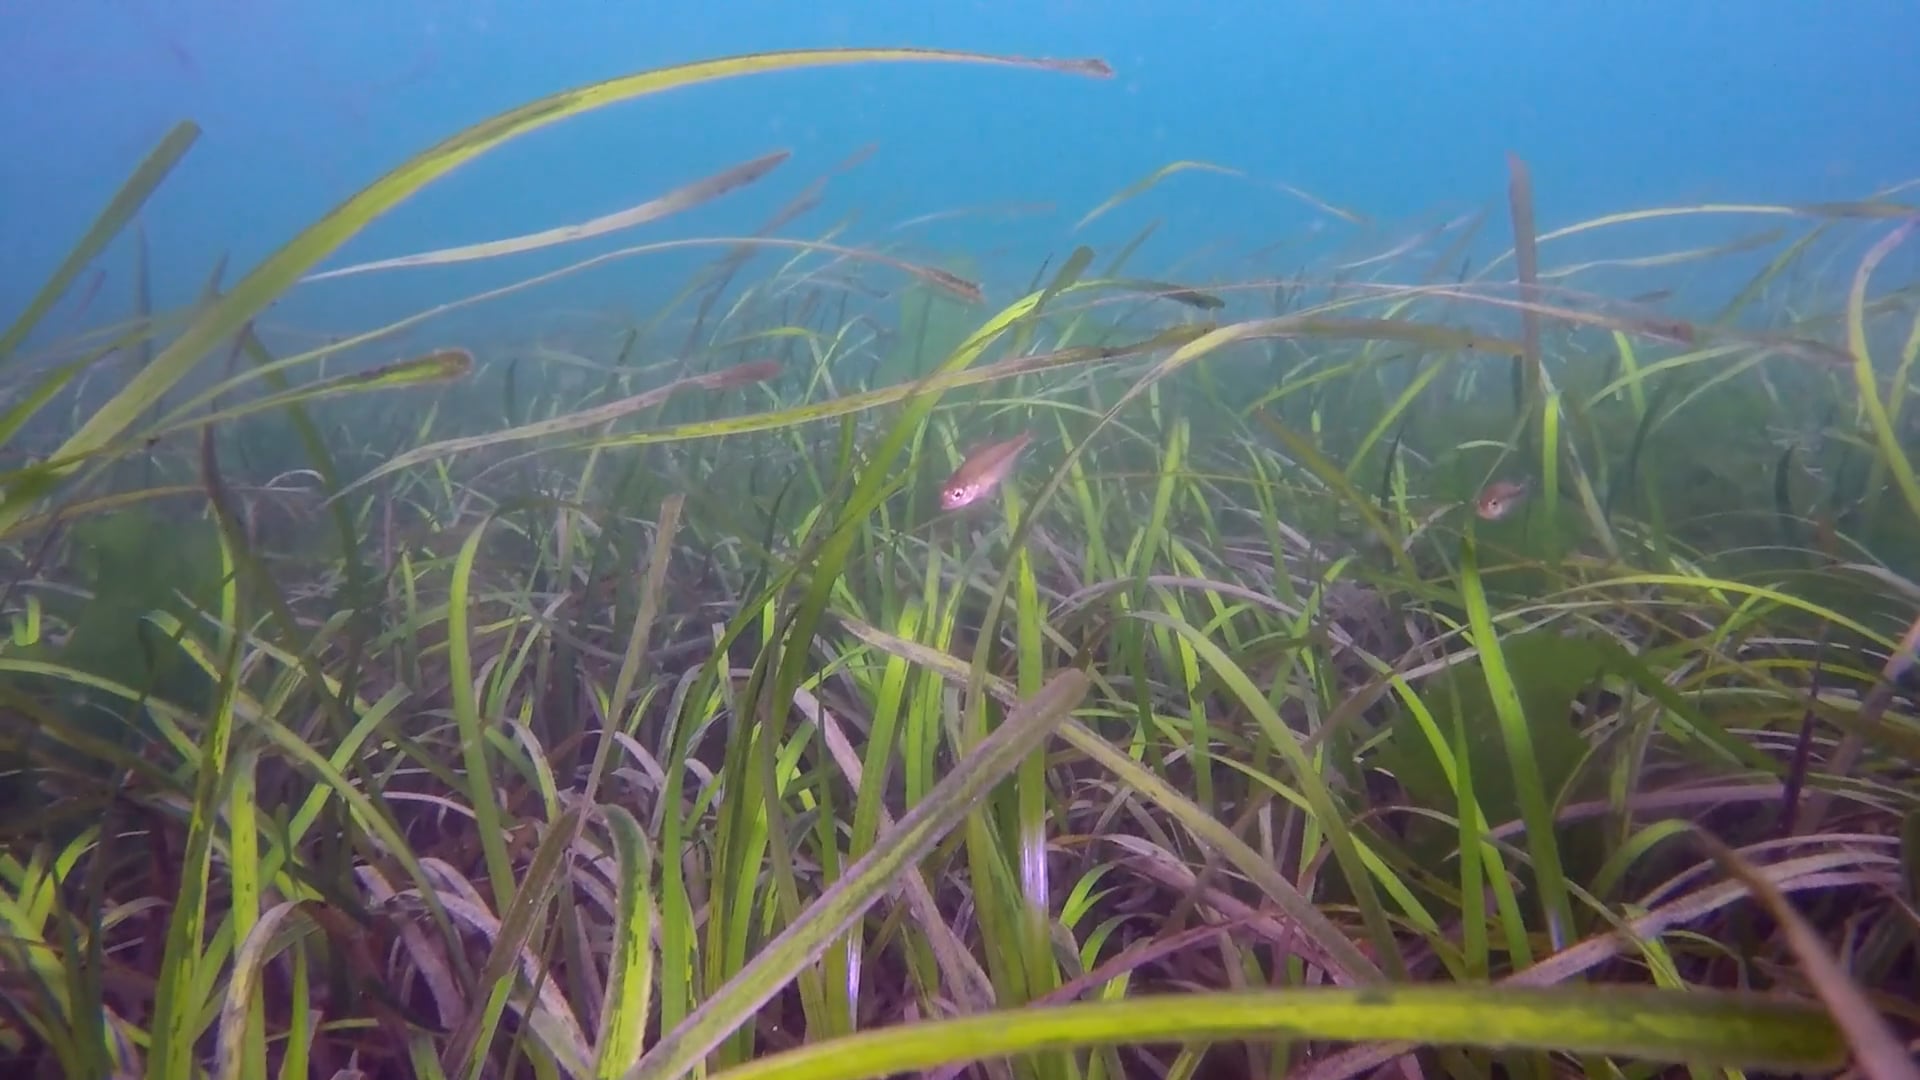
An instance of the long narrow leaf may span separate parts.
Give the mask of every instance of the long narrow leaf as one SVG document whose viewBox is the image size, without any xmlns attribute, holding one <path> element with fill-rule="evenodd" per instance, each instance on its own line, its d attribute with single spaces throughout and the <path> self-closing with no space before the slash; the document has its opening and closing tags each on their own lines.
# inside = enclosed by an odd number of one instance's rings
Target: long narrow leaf
<svg viewBox="0 0 1920 1080">
<path fill-rule="evenodd" d="M 633 1080 L 680 1077 L 814 960 L 890 887 L 900 871 L 923 856 L 945 834 L 959 824 L 973 804 L 1039 746 L 1085 696 L 1090 682 L 1084 674 L 1070 668 L 1055 675 L 1040 692 L 1011 713 L 997 730 L 957 764 L 900 822 L 778 937 L 759 951 L 741 971 L 648 1052 L 628 1075 Z"/>
</svg>

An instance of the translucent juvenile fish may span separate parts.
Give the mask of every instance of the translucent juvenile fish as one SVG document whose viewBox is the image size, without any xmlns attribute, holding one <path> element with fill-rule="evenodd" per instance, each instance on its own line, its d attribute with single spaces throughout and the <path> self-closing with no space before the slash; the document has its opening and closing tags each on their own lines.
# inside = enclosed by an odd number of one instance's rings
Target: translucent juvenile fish
<svg viewBox="0 0 1920 1080">
<path fill-rule="evenodd" d="M 1506 481 L 1495 481 L 1482 490 L 1475 500 L 1475 511 L 1480 518 L 1490 521 L 1498 520 L 1506 516 L 1525 499 L 1528 490 L 1525 484 Z"/>
<path fill-rule="evenodd" d="M 940 506 L 947 511 L 964 507 L 991 493 L 1012 469 L 1020 453 L 1031 440 L 1031 433 L 1023 433 L 1010 439 L 978 448 L 971 453 L 941 488 Z"/>
</svg>

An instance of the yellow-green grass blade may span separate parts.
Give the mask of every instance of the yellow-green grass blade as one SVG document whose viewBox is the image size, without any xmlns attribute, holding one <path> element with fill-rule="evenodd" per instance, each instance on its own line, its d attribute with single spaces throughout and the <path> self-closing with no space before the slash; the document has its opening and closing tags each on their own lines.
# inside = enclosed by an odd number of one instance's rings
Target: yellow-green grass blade
<svg viewBox="0 0 1920 1080">
<path fill-rule="evenodd" d="M 1594 259 L 1541 271 L 1538 276 L 1543 280 L 1566 279 L 1597 268 L 1643 269 L 1674 266 L 1696 261 L 1709 260 L 1766 247 L 1785 236 L 1784 228 L 1774 228 L 1742 236 L 1724 243 L 1641 256 Z"/>
<path fill-rule="evenodd" d="M 1601 469 L 1601 481 L 1603 486 L 1607 483 L 1605 448 L 1603 441 L 1592 425 L 1592 419 L 1581 406 L 1577 397 L 1563 397 L 1562 391 L 1556 389 L 1548 401 L 1549 420 L 1556 430 L 1560 428 L 1559 414 L 1563 406 L 1575 423 L 1566 427 L 1565 447 L 1569 466 L 1569 476 L 1573 483 L 1576 495 L 1596 539 L 1610 558 L 1618 558 L 1619 547 L 1592 479 L 1589 475 L 1579 449 L 1579 439 L 1573 427 L 1582 428 L 1589 443 L 1596 448 L 1595 457 Z M 1557 505 L 1557 497 L 1546 501 L 1550 507 Z M 1550 515 L 1549 520 L 1557 522 L 1557 516 Z"/>
<path fill-rule="evenodd" d="M 4 364 L 82 271 L 120 233 L 196 141 L 201 129 L 191 121 L 182 121 L 168 132 L 135 170 L 28 305 L 0 337 L 0 364 Z"/>
<path fill-rule="evenodd" d="M 478 243 L 362 263 L 303 277 L 303 284 L 385 269 L 425 266 L 440 266 L 522 253 L 583 240 L 634 227 L 680 213 L 759 180 L 790 157 L 791 151 L 781 150 L 735 166 L 628 209 L 585 222 L 499 240 Z"/>
<path fill-rule="evenodd" d="M 1900 422 L 1910 389 L 1913 370 L 1920 357 L 1920 311 L 1916 311 L 1909 325 L 1908 335 L 1892 378 L 1886 410 L 1890 425 L 1896 432 L 1902 430 Z M 1868 490 L 1879 490 L 1886 466 L 1883 460 L 1876 459 L 1867 487 Z"/>
<path fill-rule="evenodd" d="M 1130 184 L 1091 210 L 1075 223 L 1074 229 L 1083 227 L 1123 203 L 1144 193 L 1169 177 L 1185 171 L 1196 170 L 1236 177 L 1245 176 L 1239 170 L 1202 161 L 1190 160 L 1178 160 L 1163 166 L 1147 176 Z"/>
<path fill-rule="evenodd" d="M 679 682 L 669 714 L 673 718 L 662 742 L 668 747 L 663 803 L 669 806 L 680 806 L 695 729 L 713 717 L 722 704 L 719 686 L 733 644 L 758 625 L 771 599 L 785 585 L 785 571 L 772 581 L 763 581 L 759 592 L 741 607 L 716 638 L 712 655 L 697 672 Z M 699 964 L 694 944 L 697 934 L 687 871 L 699 872 L 680 858 L 661 859 L 660 1006 L 662 1028 L 674 1029 L 689 1011 L 698 993 Z M 693 814 L 667 813 L 660 816 L 662 850 L 681 851 L 688 846 L 706 797 L 700 796 Z M 703 789 L 710 794 L 716 789 L 710 784 Z M 713 927 L 715 920 L 705 919 L 706 926 Z"/>
<path fill-rule="evenodd" d="M 837 396 L 813 404 L 793 405 L 760 413 L 670 425 L 624 434 L 602 434 L 588 441 L 559 443 L 550 450 L 604 450 L 770 430 L 781 430 L 868 411 L 928 394 L 1015 377 L 1029 371 L 1119 359 L 1178 346 L 1211 329 L 1203 327 L 1173 327 L 1138 342 L 1113 346 L 1077 346 L 1049 354 L 1009 357 L 982 367 L 945 367 L 923 379 Z M 468 440 L 448 440 L 435 452 L 459 452 L 492 443 L 496 436 L 473 436 Z M 1034 296 L 1029 296 L 995 319 L 994 326 L 1030 313 Z M 379 467 L 374 475 L 392 474 L 392 467 Z M 991 333 L 982 340 L 991 343 Z"/>
<path fill-rule="evenodd" d="M 43 375 L 39 384 L 0 416 L 0 447 L 5 447 L 19 430 L 78 375 L 103 358 L 144 338 L 150 331 L 144 326 L 102 346 L 90 351 Z"/>
<path fill-rule="evenodd" d="M 474 367 L 473 354 L 464 348 L 452 347 L 437 350 L 421 355 L 277 391 L 255 400 L 216 411 L 151 433 L 148 437 L 162 436 L 189 429 L 242 418 L 250 415 L 329 400 L 347 394 L 377 390 L 387 390 L 455 380 L 471 375 Z"/>
<path fill-rule="evenodd" d="M 488 875 L 495 912 L 507 912 L 515 893 L 515 882 L 502 831 L 499 804 L 493 787 L 494 776 L 488 763 L 486 729 L 474 690 L 469 598 L 474 563 L 489 520 L 484 519 L 472 529 L 456 556 L 448 597 L 447 648 L 454 716 L 461 735 L 461 746 L 469 804 L 472 809 Z"/>
<path fill-rule="evenodd" d="M 1058 985 L 1058 968 L 1048 941 L 1052 894 L 1048 862 L 1049 796 L 1045 754 L 1043 748 L 1032 753 L 1019 767 L 1013 784 L 1015 843 L 1021 905 L 1019 932 L 1023 941 L 1024 980 L 1029 996 L 1038 997 Z M 1045 616 L 1041 608 L 1032 557 L 1024 545 L 1008 553 L 1016 586 L 1017 686 L 1023 697 L 1039 692 L 1045 673 Z M 1005 491 L 1006 520 L 1010 534 L 1019 527 L 1022 510 L 1016 487 Z M 1046 1062 L 1041 1075 L 1053 1074 L 1053 1062 Z"/>
<path fill-rule="evenodd" d="M 231 923 L 231 940 L 242 943 L 254 932 L 262 915 L 263 894 L 270 883 L 261 876 L 259 809 L 257 802 L 257 767 L 259 759 L 258 745 L 248 745 L 235 753 L 228 805 L 229 919 Z M 256 987 L 236 996 L 231 989 L 223 1015 L 237 1003 L 245 1018 L 238 1052 L 233 1054 L 247 1076 L 265 1076 L 266 1068 L 265 1000 Z M 226 627 L 235 625 L 232 611 L 222 613 Z"/>
<path fill-rule="evenodd" d="M 1410 578 L 1417 576 L 1414 565 L 1403 544 L 1369 499 L 1355 488 L 1345 473 L 1325 458 L 1320 452 L 1312 439 L 1295 432 L 1262 410 L 1257 416 L 1265 427 L 1282 442 L 1290 456 L 1327 484 L 1350 506 L 1380 541 L 1384 549 Z"/>
<path fill-rule="evenodd" d="M 81 965 L 100 954 L 97 938 L 92 948 L 80 948 L 70 932 L 62 934 L 68 920 L 65 906 L 60 902 L 74 862 L 100 836 L 100 829 L 89 826 L 58 859 L 48 859 L 44 851 L 35 851 L 24 866 L 12 854 L 0 855 L 0 957 L 10 977 L 5 1002 L 18 1030 L 42 1041 L 59 1067 L 70 1072 L 84 1068 L 83 1059 L 97 1060 L 111 1052 L 96 1017 L 89 1017 L 82 1003 L 99 992 Z"/>
<path fill-rule="evenodd" d="M 350 514 L 344 505 L 334 504 L 328 508 L 333 521 L 347 583 L 346 601 L 357 608 L 371 604 L 368 598 L 371 588 L 369 569 L 361 555 L 359 538 Z M 290 402 L 287 406 L 287 419 L 327 491 L 338 491 L 341 476 L 334 458 L 305 405 Z M 268 369 L 274 361 L 252 328 L 242 334 L 240 345 L 244 354 L 258 370 Z M 276 371 L 262 375 L 271 392 L 282 394 L 291 392 L 292 388 L 283 375 Z"/>
<path fill-rule="evenodd" d="M 221 1012 L 215 1048 L 214 1080 L 237 1080 L 265 1075 L 262 1058 L 250 1057 L 249 1042 L 263 1042 L 265 1034 L 258 1002 L 265 965 L 276 955 L 317 928 L 311 920 L 297 918 L 311 901 L 288 899 L 263 912 L 247 931 L 239 935 L 241 943 L 235 954 Z"/>
<path fill-rule="evenodd" d="M 1729 578 L 1720 578 L 1699 574 L 1630 573 L 1573 587 L 1567 593 L 1637 586 L 1656 586 L 1706 592 L 1718 603 L 1731 607 L 1730 595 L 1742 595 L 1799 611 L 1854 633 L 1876 647 L 1891 651 L 1897 650 L 1896 640 L 1835 609 L 1773 587 Z"/>
<path fill-rule="evenodd" d="M 1546 550 L 1548 559 L 1558 559 L 1562 553 L 1559 522 L 1560 492 L 1561 425 L 1560 394 L 1549 385 L 1543 385 L 1543 393 L 1539 406 L 1541 499 L 1545 512 L 1540 519 L 1546 534 Z"/>
<path fill-rule="evenodd" d="M 1334 856 L 1355 896 L 1367 929 L 1390 974 L 1404 977 L 1404 967 L 1369 870 L 1364 864 L 1344 810 L 1337 804 L 1316 763 L 1243 669 L 1202 631 L 1186 621 L 1160 612 L 1140 611 L 1134 617 L 1175 630 L 1197 652 L 1213 676 L 1221 681 L 1266 733 L 1269 745 L 1285 760 L 1318 825 L 1334 848 Z"/>
<path fill-rule="evenodd" d="M 1734 204 L 1707 203 L 1685 206 L 1660 207 L 1612 213 L 1539 234 L 1536 242 L 1541 244 L 1594 230 L 1627 224 L 1681 217 L 1731 215 L 1780 216 L 1832 219 L 1844 217 L 1897 218 L 1910 215 L 1913 208 L 1891 203 L 1786 205 L 1780 204 Z M 1481 279 L 1517 255 L 1513 248 L 1491 259 L 1474 277 Z"/>
<path fill-rule="evenodd" d="M 1268 181 L 1272 186 L 1322 212 L 1341 219 L 1350 224 L 1364 226 L 1368 224 L 1370 219 L 1359 212 L 1333 204 L 1299 187 L 1280 181 Z"/>
<path fill-rule="evenodd" d="M 1041 315 L 1053 299 L 1065 289 L 1077 283 L 1093 258 L 1092 248 L 1082 245 L 1075 248 L 1043 290 L 1033 309 L 1033 314 L 1019 326 L 1009 351 L 1011 355 L 1017 356 L 1026 354 Z"/>
<path fill-rule="evenodd" d="M 817 241 L 764 237 L 701 237 L 650 242 L 606 252 L 550 270 L 417 311 L 397 320 L 273 362 L 269 367 L 231 377 L 201 392 L 195 399 L 170 411 L 169 420 L 271 371 L 282 371 L 382 340 L 441 316 L 484 302 L 498 299 L 608 263 L 645 254 L 721 244 L 738 244 L 754 247 L 790 248 L 890 266 L 939 288 L 970 304 L 984 300 L 979 285 L 936 267 L 901 259 L 870 249 L 844 247 Z M 636 370 L 644 371 L 679 361 L 670 361 Z"/>
<path fill-rule="evenodd" d="M 622 1076 L 638 1061 L 649 1016 L 653 983 L 653 958 L 651 938 L 655 921 L 651 885 L 652 857 L 638 822 L 624 808 L 609 805 L 600 807 L 613 844 L 619 878 L 613 926 L 613 938 L 595 1052 L 593 1075 L 599 1080 Z"/>
<path fill-rule="evenodd" d="M 1317 907 L 1279 873 L 1273 863 L 1245 843 L 1226 826 L 1155 773 L 1079 722 L 1070 720 L 1061 727 L 1061 739 L 1180 821 L 1200 842 L 1216 850 L 1271 897 L 1276 905 L 1353 981 L 1382 981 L 1381 972 Z M 933 646 L 919 644 L 885 632 L 843 614 L 837 621 L 863 642 L 939 674 L 945 680 L 964 685 L 971 676 L 969 665 Z M 983 687 L 1004 703 L 1018 702 L 1011 684 L 987 674 Z"/>
<path fill-rule="evenodd" d="M 618 726 L 639 675 L 656 620 L 662 607 L 662 597 L 674 540 L 678 533 L 685 496 L 677 492 L 667 496 L 662 502 L 639 604 L 628 637 L 628 642 L 606 711 L 611 725 Z M 588 774 L 583 793 L 583 801 L 593 803 L 612 747 L 612 739 L 602 739 Z"/>
<path fill-rule="evenodd" d="M 1798 259 L 1818 239 L 1827 233 L 1835 222 L 1829 219 L 1809 230 L 1775 256 L 1767 265 L 1753 275 L 1741 289 L 1717 312 L 1711 321 L 1717 325 L 1728 325 L 1757 298 L 1782 273 Z"/>
<path fill-rule="evenodd" d="M 340 489 L 335 499 L 392 473 L 445 456 L 508 443 L 534 439 L 605 424 L 664 403 L 678 393 L 691 389 L 720 389 L 777 373 L 760 364 L 748 364 L 681 378 L 650 390 L 586 409 L 480 435 L 453 438 L 429 443 L 399 454 Z"/>
<path fill-rule="evenodd" d="M 847 868 L 841 878 L 722 987 L 646 1053 L 628 1076 L 634 1080 L 661 1080 L 682 1077 L 808 965 L 888 890 L 904 869 L 916 863 L 944 835 L 963 820 L 972 805 L 1042 744 L 1085 696 L 1090 682 L 1080 671 L 1069 669 L 1056 674 L 1039 693 L 1010 713 L 999 728 L 970 752 L 864 856 Z"/>
<path fill-rule="evenodd" d="M 187 374 L 196 363 L 296 283 L 302 275 L 383 214 L 439 177 L 515 138 L 579 114 L 630 99 L 716 80 L 778 71 L 859 63 L 916 61 L 994 64 L 1107 77 L 1112 71 L 1102 60 L 1055 60 L 912 48 L 851 48 L 745 54 L 644 71 L 556 93 L 485 120 L 416 155 L 315 222 L 252 271 L 221 298 L 200 312 L 180 335 L 71 435 L 56 456 L 75 457 L 110 443 Z M 0 506 L 0 534 L 25 510 L 11 502 Z"/>
<path fill-rule="evenodd" d="M 1553 809 L 1539 774 L 1529 723 L 1535 720 L 1544 723 L 1561 722 L 1559 718 L 1529 718 L 1524 712 L 1519 693 L 1508 669 L 1477 568 L 1477 555 L 1471 535 L 1464 540 L 1460 572 L 1460 591 L 1469 619 L 1472 644 L 1478 650 L 1527 830 L 1528 846 L 1538 884 L 1545 925 L 1557 947 L 1575 932 L 1569 896 L 1556 836 Z"/>
<path fill-rule="evenodd" d="M 1122 359 L 1188 343 L 1212 329 L 1203 325 L 1173 327 L 1142 340 L 1109 347 L 1072 347 L 1047 354 L 1010 358 L 978 367 L 943 367 L 926 378 L 834 397 L 813 403 L 740 416 L 672 425 L 629 434 L 602 438 L 589 443 L 563 445 L 557 449 L 575 449 L 587 446 L 620 447 L 783 429 L 817 421 L 847 416 L 937 392 L 998 381 L 1032 371 Z M 1009 324 L 1031 313 L 1036 294 L 1026 297 L 988 325 Z M 993 335 L 986 335 L 979 344 L 982 349 Z"/>
<path fill-rule="evenodd" d="M 236 698 L 239 692 L 240 637 L 229 633 L 224 644 L 211 716 L 201 742 L 178 896 L 174 899 L 154 1002 L 151 1058 L 152 1074 L 162 1080 L 189 1080 L 194 1071 L 193 1050 L 202 1003 L 192 993 L 202 974 L 203 940 L 212 875 L 212 855 L 220 803 L 226 794 L 227 766 L 235 729 Z M 233 539 L 235 523 L 228 519 L 210 437 L 204 432 L 200 450 L 203 479 L 220 525 L 219 534 L 225 565 L 234 564 Z M 223 607 L 233 609 L 237 584 L 230 572 L 223 586 Z"/>
<path fill-rule="evenodd" d="M 140 434 L 134 439 L 101 448 L 74 458 L 53 458 L 35 465 L 34 469 L 55 471 L 91 456 L 124 453 L 151 440 L 274 411 L 335 399 L 353 394 L 383 391 L 465 378 L 473 369 L 473 355 L 463 348 L 448 348 L 363 371 L 327 378 L 214 411 L 204 413 Z"/>
<path fill-rule="evenodd" d="M 923 427 L 940 397 L 931 385 L 937 376 L 967 368 L 1007 331 L 1032 314 L 1044 292 L 1034 292 L 1015 302 L 967 337 L 935 370 L 915 384 L 899 415 L 859 473 L 830 532 L 826 533 L 813 558 L 813 578 L 786 628 L 791 642 L 810 643 L 869 515 L 882 503 L 889 491 L 903 482 L 894 463 Z M 783 652 L 773 683 L 773 700 L 786 702 L 801 682 L 803 668 L 810 662 L 808 651 L 802 643 Z M 992 626 L 995 612 L 990 611 L 985 623 Z M 995 606 L 1004 594 L 1004 587 L 996 596 Z"/>
<path fill-rule="evenodd" d="M 1503 1050 L 1555 1051 L 1699 1066 L 1808 1072 L 1829 1070 L 1845 1059 L 1838 1033 L 1823 1012 L 1803 1001 L 1759 994 L 1598 986 L 1537 988 L 1408 986 L 1359 989 L 1308 988 L 1280 991 L 1150 995 L 898 1025 L 774 1054 L 720 1074 L 722 1080 L 849 1080 L 917 1072 L 945 1064 L 1040 1051 L 1130 1044 L 1243 1040 L 1397 1041 Z"/>
<path fill-rule="evenodd" d="M 1238 837 L 1226 825 L 1181 794 L 1154 771 L 1111 745 L 1106 739 L 1083 725 L 1072 721 L 1061 729 L 1064 740 L 1180 821 L 1198 840 L 1212 848 L 1260 887 L 1327 957 L 1329 965 L 1354 982 L 1384 982 L 1384 975 L 1327 916 L 1278 871 L 1271 861 Z"/>
<path fill-rule="evenodd" d="M 1100 417 L 1093 430 L 1073 446 L 1035 498 L 1034 507 L 1009 542 L 1012 546 L 1023 544 L 1030 525 L 1058 491 L 1092 443 L 1092 436 L 1112 421 L 1133 401 L 1153 391 L 1161 381 L 1180 369 L 1230 345 L 1266 339 L 1303 337 L 1372 340 L 1400 340 L 1446 349 L 1475 348 L 1494 352 L 1494 346 L 1517 354 L 1517 346 L 1454 329 L 1405 320 L 1328 318 L 1303 316 L 1283 316 L 1208 328 L 1187 340 L 1136 381 Z M 1012 578 L 1003 575 L 991 598 L 983 623 L 983 638 L 992 631 Z M 1408 558 L 1381 525 L 1382 535 L 1389 540 L 1391 551 L 1404 566 Z M 1326 465 L 1328 483 L 1341 484 L 1345 476 Z M 1296 455 L 1319 457 L 1310 445 L 1293 446 Z M 983 650 L 976 655 L 974 668 L 978 673 L 986 658 Z M 1362 498 L 1356 503 L 1364 514 L 1373 514 Z M 1035 296 L 1023 301 L 1030 306 Z"/>
<path fill-rule="evenodd" d="M 1405 415 L 1431 383 L 1449 368 L 1446 359 L 1425 364 L 1422 371 L 1412 379 L 1389 407 L 1383 411 L 1353 452 L 1345 473 L 1351 479 L 1356 471 L 1365 461 L 1369 452 Z"/>
<path fill-rule="evenodd" d="M 1864 308 L 1868 279 L 1879 264 L 1920 225 L 1920 217 L 1914 217 L 1890 232 L 1867 252 L 1853 278 L 1847 299 L 1846 320 L 1848 351 L 1852 354 L 1855 378 L 1862 407 L 1885 465 L 1891 472 L 1916 522 L 1920 525 L 1920 481 L 1890 421 L 1878 389 L 1878 376 L 1870 354 L 1865 327 Z"/>
<path fill-rule="evenodd" d="M 284 1036 L 279 1080 L 298 1080 L 308 1075 L 313 1042 L 318 1032 L 317 1018 L 310 1009 L 312 988 L 307 948 L 301 943 L 296 943 L 289 970 L 288 1021 Z"/>
</svg>

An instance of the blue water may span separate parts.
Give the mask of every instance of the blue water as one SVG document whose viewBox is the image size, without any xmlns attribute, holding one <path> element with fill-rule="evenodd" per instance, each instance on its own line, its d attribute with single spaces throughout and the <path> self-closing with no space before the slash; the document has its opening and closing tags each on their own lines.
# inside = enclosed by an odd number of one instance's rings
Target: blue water
<svg viewBox="0 0 1920 1080">
<path fill-rule="evenodd" d="M 1024 284 L 1042 258 L 1080 242 L 1111 251 L 1154 217 L 1164 222 L 1135 269 L 1193 266 L 1203 276 L 1232 276 L 1233 265 L 1204 266 L 1215 244 L 1245 252 L 1290 236 L 1338 235 L 1352 227 L 1271 186 L 1283 182 L 1375 221 L 1374 250 L 1467 209 L 1501 206 L 1508 150 L 1530 162 L 1543 230 L 1621 208 L 1705 201 L 1793 202 L 1860 198 L 1920 172 L 1920 5 L 1900 0 L 1540 3 L 1536 0 L 1173 3 L 1138 0 L 1005 0 L 908 4 L 731 0 L 710 5 L 537 0 L 416 0 L 393 4 L 248 0 L 78 0 L 0 5 L 0 322 L 19 309 L 151 145 L 181 118 L 198 121 L 205 134 L 144 213 L 159 306 L 191 300 L 223 251 L 233 279 L 313 219 L 411 154 L 464 126 L 554 90 L 644 68 L 732 53 L 791 47 L 897 44 L 1108 59 L 1113 80 L 994 68 L 921 65 L 868 66 L 753 77 L 618 105 L 521 139 L 435 184 L 352 240 L 326 266 L 508 236 L 606 214 L 777 147 L 795 153 L 769 180 L 661 226 L 507 260 L 322 283 L 298 289 L 274 315 L 309 326 L 355 329 L 645 238 L 746 234 L 828 167 L 869 142 L 877 155 L 833 184 L 826 204 L 785 234 L 810 237 L 857 210 L 845 243 L 896 243 L 898 221 L 964 206 L 1047 203 L 1051 211 L 1016 218 L 957 218 L 910 232 L 917 249 L 966 257 L 1002 300 Z M 685 269 L 718 252 L 644 260 L 537 291 L 502 309 L 637 307 L 667 296 Z M 1188 172 L 1075 234 L 1072 222 L 1121 187 L 1178 158 L 1243 169 L 1249 179 Z M 99 307 L 125 313 L 132 280 L 125 238 L 108 254 Z"/>
</svg>

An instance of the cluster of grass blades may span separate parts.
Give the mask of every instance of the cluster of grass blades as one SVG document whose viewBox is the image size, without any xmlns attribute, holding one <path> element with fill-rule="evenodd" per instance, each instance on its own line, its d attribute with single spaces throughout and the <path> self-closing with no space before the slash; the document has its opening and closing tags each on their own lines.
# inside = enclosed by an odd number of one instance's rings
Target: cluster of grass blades
<svg viewBox="0 0 1920 1080">
<path fill-rule="evenodd" d="M 1153 224 L 1115 253 L 1075 247 L 1007 303 L 911 247 L 860 245 L 844 221 L 807 240 L 772 235 L 808 215 L 830 173 L 752 235 L 634 246 L 317 347 L 260 316 L 298 282 L 506 256 L 636 227 L 758 181 L 787 159 L 778 151 L 590 223 L 325 271 L 315 268 L 383 210 L 508 138 L 604 104 L 719 78 L 844 63 L 946 60 L 1105 76 L 1106 65 L 888 48 L 750 55 L 643 73 L 548 97 L 448 138 L 341 205 L 228 289 L 217 270 L 197 303 L 52 340 L 37 332 L 194 141 L 191 124 L 164 140 L 0 342 L 0 619 L 0 800 L 0 1056 L 22 1076 L 750 1077 L 1260 1075 L 1639 1076 L 1766 1070 L 1910 1077 L 1920 991 L 1920 720 L 1910 672 L 1920 640 L 1920 489 L 1912 465 L 1920 290 L 1883 280 L 1916 215 L 1890 191 L 1853 205 L 1657 207 L 1537 233 L 1525 165 L 1512 161 L 1510 249 L 1471 274 L 1458 267 L 1489 214 L 1404 236 L 1281 184 L 1352 236 L 1326 269 L 1165 281 L 1129 270 Z M 722 249 L 664 311 L 483 352 L 443 345 L 396 361 L 396 344 L 445 311 L 654 251 L 707 243 Z M 1744 215 L 1792 223 L 1760 241 L 1569 264 L 1558 244 L 1643 223 Z M 1688 271 L 1770 252 L 1708 317 L 1688 318 L 1581 286 L 1589 274 Z M 1032 432 L 1025 468 L 982 505 L 941 514 L 937 488 L 973 444 Z M 1176 161 L 1085 215 L 1112 221 L 1148 192 L 1224 166 Z M 1518 513 L 1481 520 L 1470 499 L 1491 479 L 1526 482 Z"/>
</svg>

